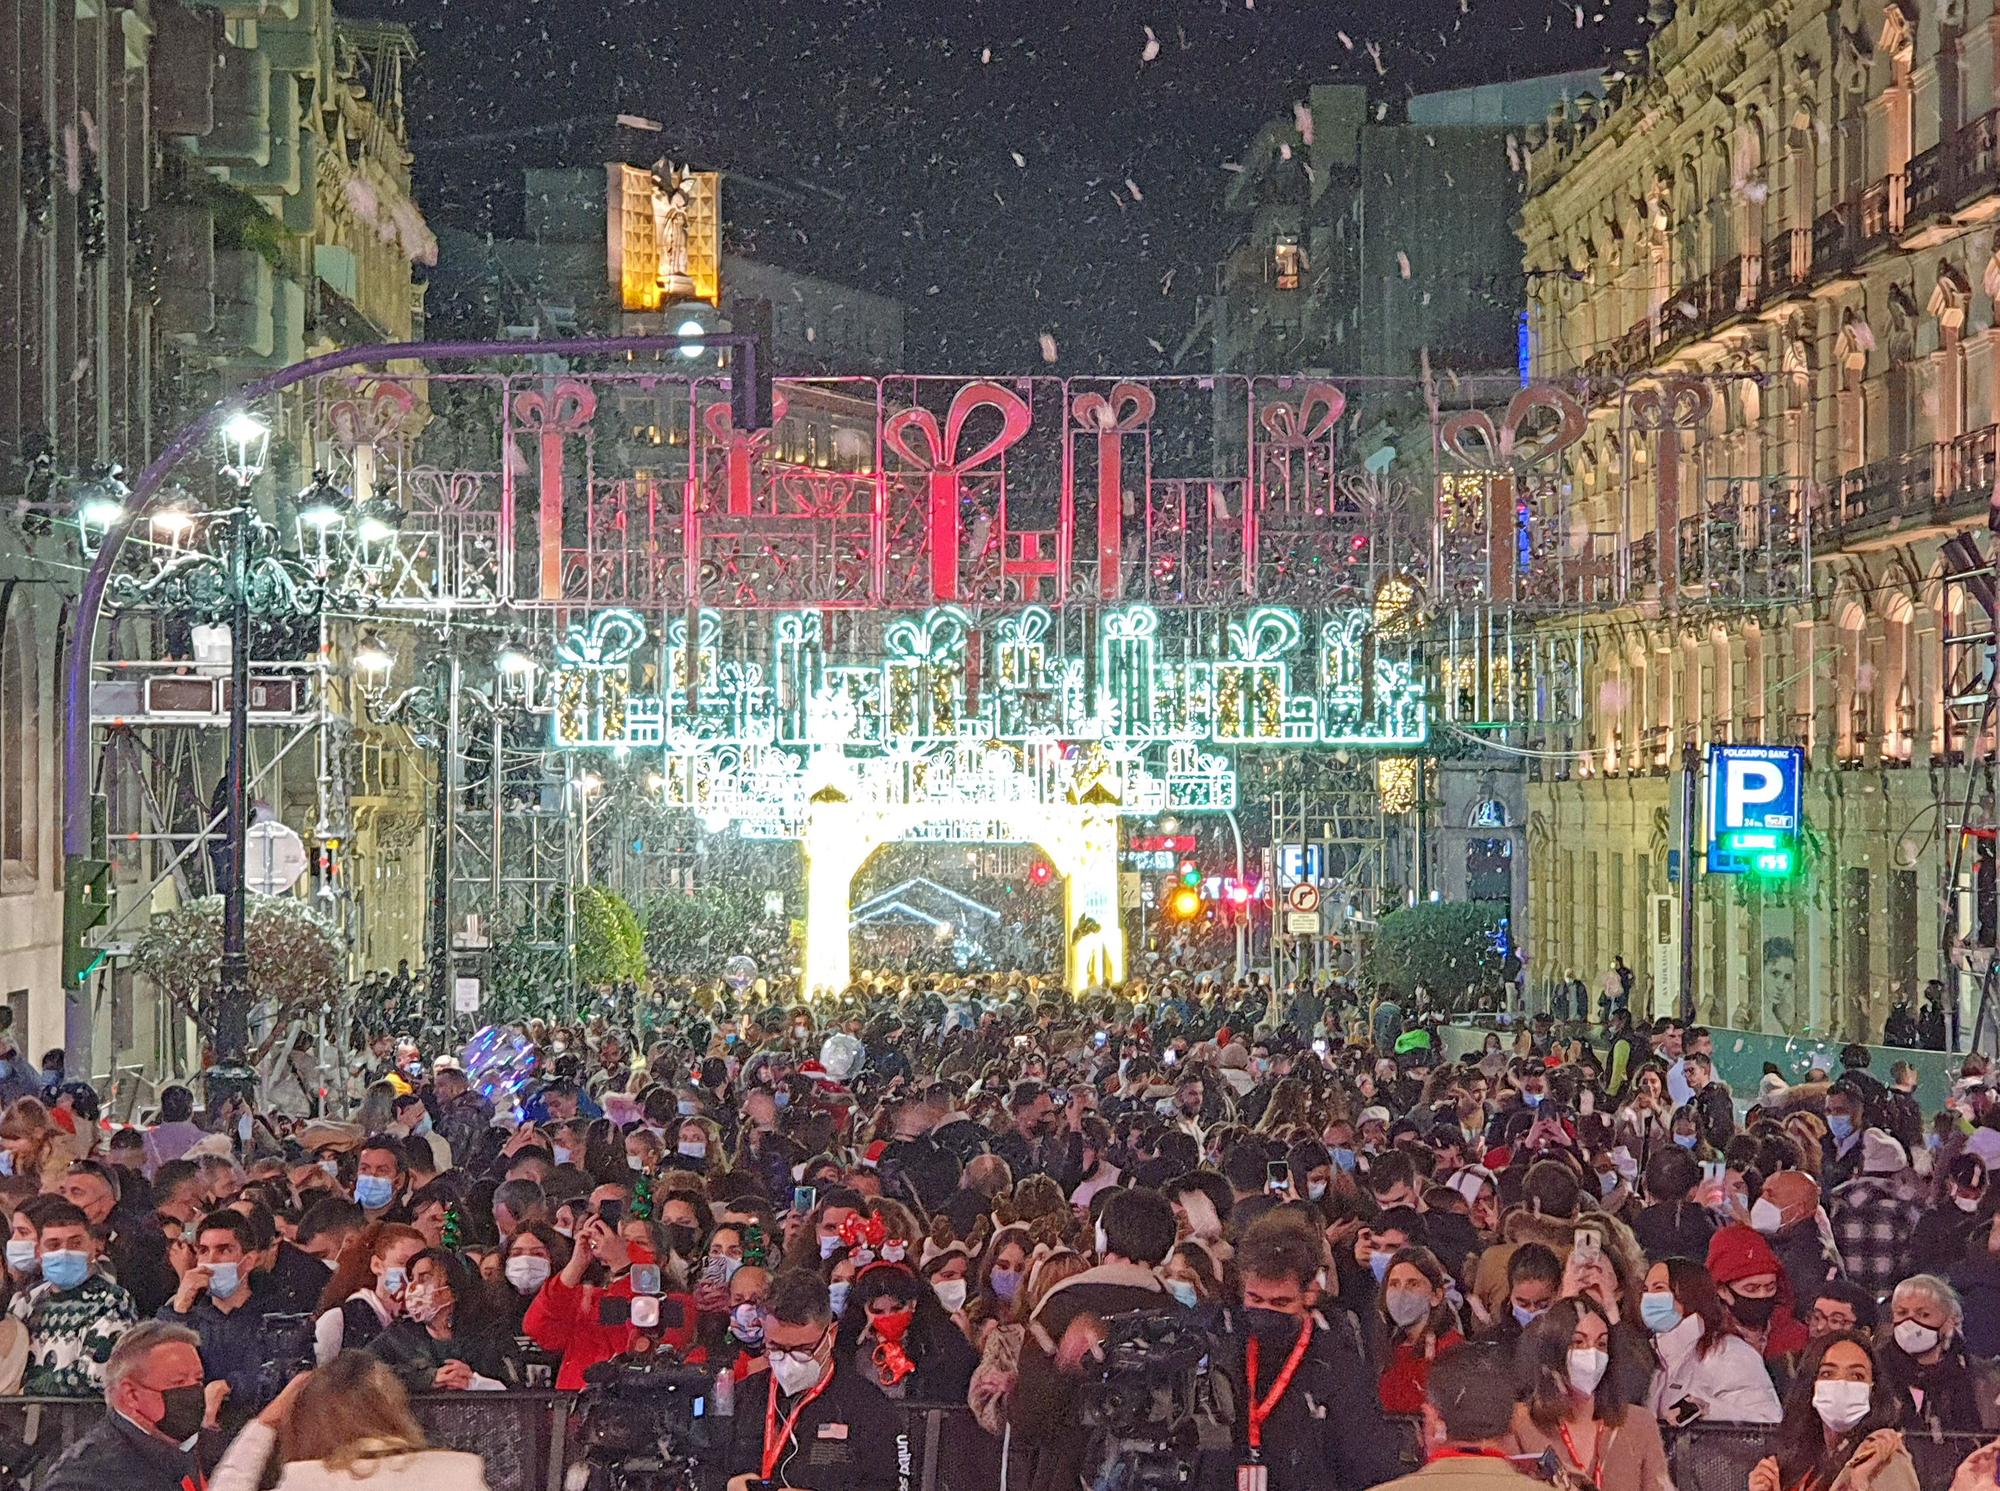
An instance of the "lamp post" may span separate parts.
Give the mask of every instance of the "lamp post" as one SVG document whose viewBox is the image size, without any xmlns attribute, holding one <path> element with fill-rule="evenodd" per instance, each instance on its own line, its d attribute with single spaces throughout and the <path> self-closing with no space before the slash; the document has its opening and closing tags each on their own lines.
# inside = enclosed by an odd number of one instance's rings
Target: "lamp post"
<svg viewBox="0 0 2000 1491">
<path fill-rule="evenodd" d="M 214 1026 L 215 1051 L 218 1069 L 242 1068 L 247 1051 L 250 992 L 246 929 L 246 871 L 248 709 L 250 686 L 250 610 L 249 555 L 252 522 L 251 489 L 266 464 L 270 427 L 247 411 L 239 411 L 224 424 L 222 438 L 225 460 L 220 473 L 237 487 L 237 500 L 228 513 L 228 586 L 230 610 L 231 661 L 226 773 L 226 865 L 222 945 Z"/>
</svg>

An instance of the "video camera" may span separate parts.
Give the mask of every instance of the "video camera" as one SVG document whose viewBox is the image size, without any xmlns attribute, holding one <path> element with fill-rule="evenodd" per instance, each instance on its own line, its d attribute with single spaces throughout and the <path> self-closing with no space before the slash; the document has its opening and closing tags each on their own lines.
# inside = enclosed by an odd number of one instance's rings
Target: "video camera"
<svg viewBox="0 0 2000 1491">
<path fill-rule="evenodd" d="M 588 1491 L 696 1491 L 705 1459 L 726 1446 L 728 1420 L 712 1421 L 708 1415 L 715 1374 L 707 1368 L 687 1365 L 675 1351 L 662 1348 L 612 1358 L 586 1370 L 579 1439 L 583 1449 Z"/>
<path fill-rule="evenodd" d="M 1137 1311 L 1108 1318 L 1098 1373 L 1083 1383 L 1079 1401 L 1081 1421 L 1095 1432 L 1097 1474 L 1092 1483 L 1100 1491 L 1161 1491 L 1190 1484 L 1201 1440 L 1199 1422 L 1205 1402 L 1204 1369 L 1215 1354 L 1222 1313 L 1213 1307 L 1190 1311 L 1177 1306 L 1172 1309 Z"/>
</svg>

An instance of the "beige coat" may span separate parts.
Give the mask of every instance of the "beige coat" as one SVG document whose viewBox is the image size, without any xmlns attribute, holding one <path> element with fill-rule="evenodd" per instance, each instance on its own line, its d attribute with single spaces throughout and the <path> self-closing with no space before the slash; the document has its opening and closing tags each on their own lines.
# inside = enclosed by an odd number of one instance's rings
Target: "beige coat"
<svg viewBox="0 0 2000 1491">
<path fill-rule="evenodd" d="M 1530 1491 L 1541 1482 L 1504 1460 L 1489 1457 L 1467 1456 L 1432 1461 L 1415 1472 L 1381 1485 L 1375 1491 Z"/>
</svg>

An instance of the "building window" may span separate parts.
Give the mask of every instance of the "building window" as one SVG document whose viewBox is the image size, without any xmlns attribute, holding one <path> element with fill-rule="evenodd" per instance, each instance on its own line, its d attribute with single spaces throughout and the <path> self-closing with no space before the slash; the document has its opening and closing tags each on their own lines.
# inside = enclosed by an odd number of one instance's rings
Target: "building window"
<svg viewBox="0 0 2000 1491">
<path fill-rule="evenodd" d="M 1513 873 L 1512 842 L 1504 838 L 1475 838 L 1468 842 L 1466 852 L 1467 899 L 1476 902 L 1510 902 L 1512 897 Z"/>
<path fill-rule="evenodd" d="M 39 877 L 39 760 L 40 744 L 39 675 L 30 621 L 24 609 L 13 609 L 0 633 L 0 882 L 24 888 Z"/>
<path fill-rule="evenodd" d="M 1273 263 L 1275 287 L 1280 290 L 1298 290 L 1301 286 L 1305 263 L 1303 249 L 1296 237 L 1288 235 L 1277 238 L 1273 250 Z"/>
</svg>

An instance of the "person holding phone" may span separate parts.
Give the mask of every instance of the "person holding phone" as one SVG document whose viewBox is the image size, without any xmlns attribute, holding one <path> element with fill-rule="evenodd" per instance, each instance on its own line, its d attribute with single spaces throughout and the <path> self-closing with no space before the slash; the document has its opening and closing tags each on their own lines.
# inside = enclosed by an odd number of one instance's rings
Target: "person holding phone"
<svg viewBox="0 0 2000 1491">
<path fill-rule="evenodd" d="M 1647 1274 L 1639 1313 L 1652 1339 L 1659 1364 L 1648 1393 L 1647 1404 L 1662 1422 L 1679 1425 L 1697 1421 L 1729 1423 L 1777 1423 L 1783 1412 L 1770 1376 L 1756 1350 L 1729 1329 L 1726 1309 L 1704 1264 L 1676 1257 L 1653 1264 Z"/>
<path fill-rule="evenodd" d="M 631 1349 L 638 1334 L 653 1336 L 678 1350 L 687 1350 L 694 1342 L 694 1314 L 692 1298 L 678 1292 L 662 1303 L 660 1328 L 642 1332 L 631 1322 L 631 1302 L 637 1293 L 633 1277 L 635 1263 L 658 1268 L 659 1245 L 651 1240 L 649 1224 L 625 1217 L 623 1188 L 602 1187 L 593 1195 L 594 1209 L 578 1224 L 575 1249 L 565 1266 L 544 1284 L 524 1315 L 523 1331 L 539 1348 L 562 1355 L 555 1385 L 558 1391 L 582 1390 L 587 1369 Z"/>
</svg>

